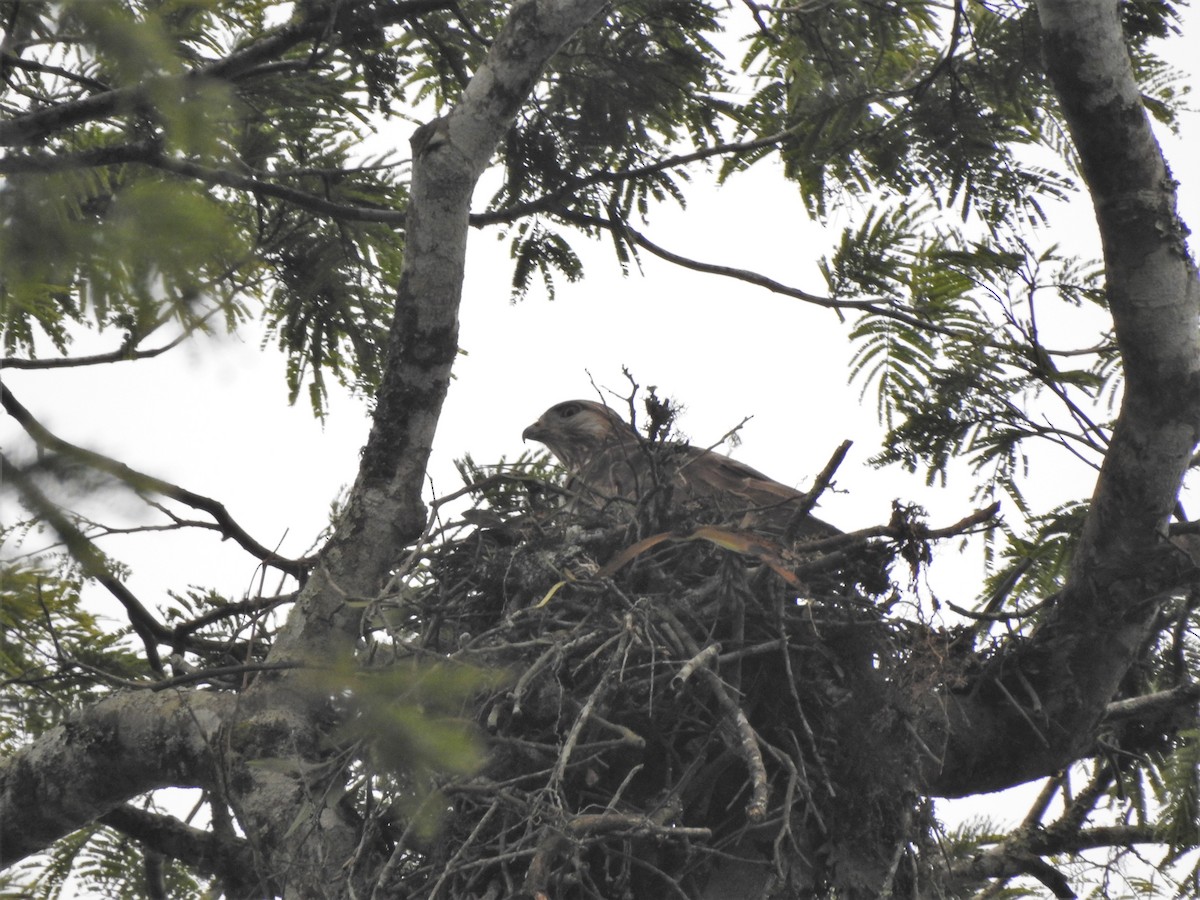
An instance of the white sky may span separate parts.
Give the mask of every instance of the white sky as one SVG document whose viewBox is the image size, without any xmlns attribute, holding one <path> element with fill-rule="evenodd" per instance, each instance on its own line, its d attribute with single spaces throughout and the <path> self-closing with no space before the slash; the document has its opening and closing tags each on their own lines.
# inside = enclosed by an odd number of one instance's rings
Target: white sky
<svg viewBox="0 0 1200 900">
<path fill-rule="evenodd" d="M 736 456 L 783 482 L 804 487 L 844 438 L 856 442 L 836 481 L 844 493 L 826 495 L 819 515 L 847 530 L 887 521 L 893 498 L 916 501 L 931 511 L 931 524 L 949 524 L 969 512 L 973 481 L 959 473 L 946 490 L 925 490 L 921 479 L 869 468 L 864 462 L 879 449 L 873 396 L 860 405 L 857 387 L 847 387 L 847 330 L 832 313 L 740 283 L 686 272 L 646 256 L 643 273 L 622 279 L 608 243 L 585 249 L 586 279 L 578 285 L 561 284 L 555 303 L 538 298 L 510 306 L 507 247 L 492 231 L 472 231 L 460 343 L 469 355 L 459 360 L 437 437 L 430 475 L 440 493 L 460 486 L 450 461 L 468 452 L 481 464 L 521 452 L 520 432 L 554 401 L 593 396 L 589 378 L 624 393 L 621 366 L 688 405 L 680 426 L 699 444 L 709 444 L 750 414 Z M 313 420 L 305 401 L 287 407 L 283 358 L 250 329 L 244 338 L 203 339 L 152 360 L 85 369 L 2 373 L 13 393 L 57 435 L 224 502 L 233 515 L 258 541 L 298 556 L 326 523 L 331 498 L 352 480 L 369 425 L 362 403 L 333 390 L 326 424 Z M 685 213 L 669 207 L 655 213 L 646 232 L 651 239 L 684 255 L 761 272 L 797 288 L 825 292 L 816 264 L 850 218 L 826 232 L 808 222 L 795 191 L 765 165 L 716 191 L 699 172 Z M 102 547 L 134 568 L 129 585 L 151 608 L 166 604 L 166 592 L 197 584 L 236 596 L 257 591 L 254 561 L 208 534 L 106 538 Z M 1200 222 L 1200 171 L 1193 149 L 1200 144 L 1200 114 L 1185 115 L 1182 141 L 1159 133 L 1181 188 L 1181 214 L 1195 228 Z M 1091 476 L 1062 452 L 1039 457 L 1034 495 L 1041 509 L 1090 493 Z M 958 543 L 939 549 L 939 594 L 969 604 L 978 589 L 977 556 L 957 564 Z M 1090 205 L 1084 197 L 1054 213 L 1053 236 L 1077 248 L 1094 236 Z M 95 500 L 110 518 L 122 508 L 133 518 L 139 503 L 112 495 Z M 78 354 L 113 349 L 118 335 L 79 342 Z M 0 444 L 16 447 L 12 422 L 0 422 Z M 406 148 L 410 125 L 396 123 L 393 140 Z M 1196 70 L 1179 46 L 1176 61 Z"/>
</svg>

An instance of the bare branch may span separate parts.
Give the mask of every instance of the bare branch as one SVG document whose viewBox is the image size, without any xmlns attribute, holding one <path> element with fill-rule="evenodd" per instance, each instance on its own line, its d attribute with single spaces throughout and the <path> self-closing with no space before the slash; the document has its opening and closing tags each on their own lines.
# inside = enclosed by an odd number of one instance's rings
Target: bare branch
<svg viewBox="0 0 1200 900">
<path fill-rule="evenodd" d="M 32 72 L 51 75 L 65 79 L 89 88 L 98 92 L 105 92 L 111 90 L 108 85 L 90 77 L 56 66 L 27 59 L 7 50 L 0 50 L 0 64 Z"/>
<path fill-rule="evenodd" d="M 302 580 L 315 560 L 308 558 L 295 560 L 280 556 L 251 537 L 232 517 L 222 503 L 161 479 L 142 473 L 104 455 L 76 446 L 54 435 L 38 422 L 4 385 L 0 385 L 0 404 L 25 430 L 40 447 L 57 452 L 97 470 L 110 474 L 140 493 L 148 492 L 158 494 L 209 514 L 218 525 L 222 535 L 233 540 L 246 551 L 263 563 Z"/>
<path fill-rule="evenodd" d="M 145 647 L 148 662 L 153 670 L 160 673 L 164 671 L 156 644 L 169 641 L 171 632 L 155 618 L 123 582 L 111 573 L 103 555 L 69 520 L 59 507 L 47 498 L 26 474 L 1 453 L 0 464 L 7 479 L 14 484 L 25 500 L 59 536 L 72 556 L 81 566 L 85 575 L 105 587 L 125 608 L 131 625 Z"/>
<path fill-rule="evenodd" d="M 272 597 L 258 597 L 253 599 L 227 604 L 179 625 L 175 626 L 174 633 L 178 636 L 189 635 L 202 628 L 224 619 L 239 615 L 260 615 L 287 603 L 295 602 L 295 593 L 282 596 Z"/>
<path fill-rule="evenodd" d="M 1160 842 L 1162 837 L 1151 824 L 1102 827 L 1081 830 L 1037 829 L 1017 832 L 1004 842 L 951 866 L 951 874 L 954 879 L 971 882 L 981 879 L 1006 879 L 1026 875 L 1036 878 L 1052 890 L 1056 897 L 1075 897 L 1064 876 L 1044 862 L 1043 857 L 1103 847 L 1127 847 L 1135 844 Z"/>
<path fill-rule="evenodd" d="M 111 352 L 86 356 L 44 359 L 18 358 L 9 357 L 0 359 L 0 368 L 10 368 L 22 370 L 36 370 L 83 367 L 125 361 L 132 361 L 153 358 L 174 348 L 188 338 L 189 333 L 185 332 L 163 346 L 147 350 L 132 349 L 123 346 Z"/>
<path fill-rule="evenodd" d="M 816 477 L 812 486 L 797 502 L 796 509 L 784 531 L 784 544 L 789 543 L 795 539 L 804 521 L 809 515 L 820 497 L 829 486 L 835 473 L 842 463 L 852 445 L 852 441 L 846 440 L 841 443 L 823 469 Z"/>
<path fill-rule="evenodd" d="M 124 804 L 101 816 L 98 821 L 169 857 L 180 861 L 202 872 L 220 878 L 229 896 L 248 896 L 265 892 L 258 875 L 260 870 L 252 847 L 246 839 L 230 835 L 220 835 L 190 826 L 171 816 L 154 813 Z M 265 893 L 278 892 L 268 888 Z"/>
<path fill-rule="evenodd" d="M 1186 714 L 1190 718 L 1194 718 L 1196 701 L 1200 699 L 1200 683 L 1189 682 L 1168 690 L 1146 695 L 1112 702 L 1107 705 L 1103 721 L 1112 724 L 1134 721 L 1143 721 L 1160 717 L 1171 718 L 1180 713 Z"/>
<path fill-rule="evenodd" d="M 589 227 L 606 229 L 666 261 L 697 272 L 722 276 L 758 286 L 780 295 L 794 298 L 825 308 L 835 310 L 849 309 L 872 313 L 901 322 L 926 331 L 980 343 L 979 335 L 968 335 L 900 309 L 887 300 L 841 300 L 815 294 L 792 287 L 753 271 L 696 260 L 668 250 L 656 244 L 628 225 L 600 217 L 581 214 L 559 209 L 553 213 L 565 221 Z"/>
<path fill-rule="evenodd" d="M 525 216 L 541 213 L 560 214 L 565 201 L 585 188 L 600 184 L 617 184 L 720 156 L 737 156 L 782 143 L 794 134 L 799 128 L 792 128 L 771 135 L 744 141 L 722 143 L 698 149 L 688 153 L 670 156 L 655 162 L 616 171 L 599 170 L 585 177 L 570 181 L 561 188 L 537 198 L 500 209 L 471 215 L 471 226 L 480 227 L 511 222 Z"/>
<path fill-rule="evenodd" d="M 335 202 L 307 192 L 254 177 L 236 174 L 227 170 L 211 168 L 192 162 L 160 155 L 155 158 L 143 160 L 148 165 L 183 176 L 195 178 L 208 184 L 218 185 L 247 191 L 258 196 L 268 196 L 283 200 L 312 212 L 338 220 L 384 223 L 402 227 L 406 220 L 407 210 L 387 209 Z"/>
<path fill-rule="evenodd" d="M 73 154 L 31 153 L 0 159 L 0 174 L 8 175 L 32 172 L 51 172 L 110 165 L 140 164 L 205 183 L 245 191 L 259 197 L 272 197 L 317 214 L 338 220 L 387 223 L 402 228 L 407 212 L 400 210 L 341 203 L 295 188 L 268 180 L 265 173 L 241 174 L 166 155 L 157 142 L 140 142 L 78 152 Z"/>
</svg>

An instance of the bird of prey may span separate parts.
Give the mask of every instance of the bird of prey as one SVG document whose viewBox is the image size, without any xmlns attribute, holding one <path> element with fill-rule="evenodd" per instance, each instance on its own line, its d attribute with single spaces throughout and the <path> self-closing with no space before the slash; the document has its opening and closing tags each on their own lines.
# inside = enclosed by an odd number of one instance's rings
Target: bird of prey
<svg viewBox="0 0 1200 900">
<path fill-rule="evenodd" d="M 643 438 L 611 408 L 591 400 L 569 400 L 551 406 L 536 422 L 524 430 L 522 439 L 543 442 L 567 470 L 569 490 L 591 507 L 609 509 L 618 504 L 630 509 L 657 489 L 668 501 L 673 511 L 697 512 L 705 518 L 775 538 L 813 540 L 840 534 L 838 529 L 806 514 L 804 494 L 722 454 L 676 442 L 654 442 Z"/>
</svg>

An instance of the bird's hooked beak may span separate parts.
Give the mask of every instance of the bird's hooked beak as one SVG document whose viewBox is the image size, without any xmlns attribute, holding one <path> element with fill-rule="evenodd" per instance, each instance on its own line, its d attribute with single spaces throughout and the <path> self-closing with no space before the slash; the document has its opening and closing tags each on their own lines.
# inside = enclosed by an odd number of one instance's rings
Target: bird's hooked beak
<svg viewBox="0 0 1200 900">
<path fill-rule="evenodd" d="M 521 436 L 523 441 L 533 440 L 542 443 L 546 430 L 540 419 L 538 421 L 525 428 Z"/>
</svg>

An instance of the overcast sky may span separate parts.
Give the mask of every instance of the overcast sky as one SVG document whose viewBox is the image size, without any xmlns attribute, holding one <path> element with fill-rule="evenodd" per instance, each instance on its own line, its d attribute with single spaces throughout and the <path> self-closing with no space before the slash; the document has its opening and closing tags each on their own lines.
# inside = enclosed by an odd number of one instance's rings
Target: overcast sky
<svg viewBox="0 0 1200 900">
<path fill-rule="evenodd" d="M 687 404 L 681 426 L 695 443 L 708 445 L 749 415 L 734 455 L 783 482 L 804 488 L 843 439 L 855 441 L 837 480 L 841 492 L 824 497 L 819 515 L 847 530 L 887 521 L 892 499 L 915 500 L 930 510 L 933 524 L 949 524 L 969 512 L 973 481 L 961 471 L 945 490 L 927 490 L 920 479 L 867 467 L 881 436 L 871 395 L 860 404 L 858 388 L 847 386 L 848 328 L 832 313 L 743 284 L 684 271 L 647 257 L 642 271 L 623 278 L 608 244 L 583 246 L 587 278 L 578 285 L 560 284 L 556 302 L 539 297 L 511 306 L 508 247 L 492 230 L 473 232 L 462 310 L 461 357 L 439 428 L 430 475 L 439 493 L 459 487 L 451 460 L 468 452 L 480 463 L 521 452 L 521 430 L 555 401 L 594 395 L 591 380 L 622 393 L 628 388 L 620 368 Z M 362 402 L 334 390 L 326 423 L 314 420 L 305 402 L 287 407 L 283 357 L 272 348 L 260 349 L 261 333 L 249 328 L 243 337 L 204 338 L 156 359 L 80 370 L 4 372 L 5 381 L 21 401 L 57 435 L 224 502 L 234 517 L 261 542 L 298 556 L 326 524 L 330 500 L 352 480 L 369 424 Z M 753 270 L 818 294 L 826 289 L 815 264 L 854 217 L 848 212 L 827 231 L 807 221 L 798 197 L 768 164 L 717 189 L 698 171 L 686 213 L 667 206 L 654 213 L 646 235 L 668 248 L 699 259 Z M 166 535 L 105 539 L 103 547 L 134 568 L 129 585 L 151 608 L 165 605 L 167 590 L 210 586 L 234 598 L 259 590 L 253 560 L 209 535 Z M 1160 135 L 1181 187 L 1181 213 L 1194 228 L 1200 221 L 1200 115 L 1185 115 L 1182 141 Z M 1091 475 L 1062 452 L 1040 455 L 1035 500 L 1041 510 L 1090 493 Z M 971 604 L 981 575 L 975 553 L 958 563 L 958 543 L 939 549 L 937 591 L 953 601 Z M 1071 205 L 1053 211 L 1052 238 L 1097 256 L 1090 205 L 1082 195 Z M 144 521 L 138 501 L 107 493 L 95 502 L 110 520 L 124 512 L 128 524 Z M 80 354 L 113 349 L 117 334 L 79 341 Z M 383 135 L 405 148 L 411 126 L 399 122 Z M 0 428 L 0 444 L 13 449 L 15 429 L 6 420 Z"/>
</svg>

